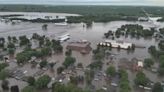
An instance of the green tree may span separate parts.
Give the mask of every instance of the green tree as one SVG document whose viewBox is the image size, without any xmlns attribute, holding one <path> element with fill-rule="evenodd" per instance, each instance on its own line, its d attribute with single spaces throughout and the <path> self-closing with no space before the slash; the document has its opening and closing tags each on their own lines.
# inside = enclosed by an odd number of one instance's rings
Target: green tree
<svg viewBox="0 0 164 92">
<path fill-rule="evenodd" d="M 153 57 L 157 57 L 157 51 L 155 46 L 150 46 L 148 49 L 148 51 Z"/>
<path fill-rule="evenodd" d="M 1 71 L 7 67 L 9 65 L 6 63 L 0 63 L 0 71 Z"/>
<path fill-rule="evenodd" d="M 136 79 L 135 77 L 134 81 L 137 86 L 142 85 L 142 86 L 146 86 L 149 80 L 143 72 L 139 71 L 136 75 Z"/>
<path fill-rule="evenodd" d="M 8 52 L 11 56 L 12 55 L 15 53 L 15 49 L 13 48 L 8 48 Z"/>
<path fill-rule="evenodd" d="M 18 42 L 17 38 L 14 36 L 13 38 L 12 36 L 13 43 L 14 43 Z"/>
<path fill-rule="evenodd" d="M 64 60 L 63 64 L 66 68 L 70 66 L 71 65 L 73 65 L 76 61 L 77 60 L 73 57 L 68 56 L 65 58 L 65 62 Z"/>
<path fill-rule="evenodd" d="M 161 49 L 159 50 L 164 50 L 164 41 L 162 40 L 161 40 L 158 45 L 158 47 Z"/>
<path fill-rule="evenodd" d="M 66 51 L 65 54 L 67 56 L 71 56 L 72 54 L 72 50 L 70 49 Z"/>
<path fill-rule="evenodd" d="M 46 48 L 42 48 L 41 51 L 42 56 L 48 56 L 52 54 L 51 49 L 52 48 L 47 47 Z"/>
<path fill-rule="evenodd" d="M 144 61 L 144 67 L 149 68 L 154 64 L 154 61 L 150 58 L 146 58 Z"/>
<path fill-rule="evenodd" d="M 9 81 L 7 80 L 3 80 L 1 84 L 2 89 L 5 90 L 9 90 Z"/>
<path fill-rule="evenodd" d="M 48 84 L 51 80 L 51 79 L 48 75 L 44 75 L 40 77 L 36 80 L 35 84 L 36 88 L 39 88 L 37 89 L 42 88 L 46 88 Z"/>
<path fill-rule="evenodd" d="M 40 37 L 40 35 L 36 33 L 33 33 L 32 38 L 33 39 L 38 40 Z"/>
<path fill-rule="evenodd" d="M 51 42 L 47 37 L 45 41 L 45 46 L 50 47 L 51 46 Z"/>
<path fill-rule="evenodd" d="M 35 83 L 35 78 L 31 76 L 27 78 L 29 79 L 27 81 L 30 86 L 33 86 Z"/>
<path fill-rule="evenodd" d="M 102 61 L 95 61 L 93 62 L 89 65 L 90 69 L 102 69 L 102 65 L 103 65 Z"/>
<path fill-rule="evenodd" d="M 85 79 L 87 84 L 90 85 L 94 77 L 94 71 L 90 70 L 86 70 L 85 73 Z"/>
<path fill-rule="evenodd" d="M 60 45 L 60 41 L 52 40 L 52 47 L 54 51 L 54 52 L 59 53 L 57 52 L 62 52 L 63 50 L 63 48 L 61 44 Z"/>
<path fill-rule="evenodd" d="M 52 62 L 50 63 L 49 64 L 50 68 L 52 71 L 56 63 Z"/>
<path fill-rule="evenodd" d="M 70 76 L 70 83 L 71 83 L 75 85 L 79 84 L 78 83 L 78 77 Z"/>
<path fill-rule="evenodd" d="M 132 44 L 131 49 L 133 51 L 134 51 L 136 46 L 134 45 L 136 44 Z"/>
<path fill-rule="evenodd" d="M 164 55 L 161 55 L 159 58 L 159 66 L 158 73 L 161 77 L 162 76 L 164 75 Z"/>
<path fill-rule="evenodd" d="M 62 67 L 58 67 L 57 70 L 57 74 L 61 74 L 64 70 L 64 67 L 60 66 Z"/>
<path fill-rule="evenodd" d="M 0 72 L 0 80 L 5 80 L 9 75 L 8 71 L 4 70 L 3 70 L 1 71 Z"/>
<path fill-rule="evenodd" d="M 20 46 L 24 46 L 30 44 L 30 40 L 25 36 L 20 36 L 19 38 L 20 42 Z"/>
<path fill-rule="evenodd" d="M 82 63 L 78 63 L 77 66 L 79 68 L 83 68 L 83 64 Z"/>
<path fill-rule="evenodd" d="M 11 37 L 9 35 L 8 37 L 8 41 L 10 42 L 11 41 Z"/>
<path fill-rule="evenodd" d="M 9 42 L 7 46 L 8 52 L 8 53 L 12 55 L 13 54 L 14 54 L 16 46 L 15 48 L 15 45 L 13 43 Z"/>
<path fill-rule="evenodd" d="M 16 56 L 16 59 L 18 64 L 23 64 L 27 62 L 27 61 L 31 59 L 31 55 L 30 57 L 29 53 L 25 53 L 21 52 L 22 53 L 18 53 Z"/>
<path fill-rule="evenodd" d="M 85 90 L 84 90 L 80 88 L 79 88 L 75 85 L 70 84 L 66 85 L 58 83 L 54 83 L 52 87 L 52 92 L 90 92 Z"/>
<path fill-rule="evenodd" d="M 159 76 L 163 76 L 164 74 L 164 68 L 162 67 L 161 66 L 158 70 L 158 72 Z"/>
<path fill-rule="evenodd" d="M 131 90 L 128 79 L 128 73 L 124 70 L 119 70 L 120 76 L 120 83 L 119 81 L 120 92 L 131 92 Z"/>
<path fill-rule="evenodd" d="M 106 74 L 111 76 L 115 76 L 116 72 L 116 70 L 114 66 L 111 66 L 107 68 L 106 73 Z"/>
<path fill-rule="evenodd" d="M 39 65 L 40 65 L 40 68 L 43 68 L 47 66 L 48 62 L 46 60 L 42 60 L 44 61 L 41 61 Z"/>
<path fill-rule="evenodd" d="M 4 38 L 0 38 L 0 48 L 4 48 L 5 40 Z"/>
<path fill-rule="evenodd" d="M 35 88 L 36 87 L 31 86 L 27 86 L 23 88 L 21 92 L 37 92 Z"/>
<path fill-rule="evenodd" d="M 7 46 L 7 48 L 15 48 L 15 45 L 13 43 L 9 42 Z"/>
<path fill-rule="evenodd" d="M 38 41 L 39 39 L 39 46 L 42 47 L 43 47 L 44 43 L 45 43 L 44 40 L 45 37 L 43 36 L 41 37 L 39 37 Z"/>
<path fill-rule="evenodd" d="M 163 88 L 161 84 L 162 83 L 156 82 L 158 83 L 155 83 L 152 89 L 152 92 L 163 92 Z"/>
<path fill-rule="evenodd" d="M 47 30 L 48 25 L 47 24 L 43 24 L 42 26 L 42 30 Z"/>
</svg>

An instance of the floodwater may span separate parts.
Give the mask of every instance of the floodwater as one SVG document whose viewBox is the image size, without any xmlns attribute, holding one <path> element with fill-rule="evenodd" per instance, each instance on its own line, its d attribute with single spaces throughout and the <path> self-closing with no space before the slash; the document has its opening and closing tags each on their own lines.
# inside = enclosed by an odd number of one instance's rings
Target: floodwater
<svg viewBox="0 0 164 92">
<path fill-rule="evenodd" d="M 147 28 L 154 27 L 154 24 L 147 22 L 136 22 L 118 21 L 112 21 L 114 22 L 104 23 L 93 23 L 92 27 L 88 28 L 83 27 L 83 25 L 82 23 L 74 24 L 69 24 L 65 26 L 58 26 L 52 23 L 48 23 L 48 29 L 45 31 L 42 30 L 42 27 L 43 23 L 38 23 L 22 22 L 18 24 L 13 25 L 10 23 L 8 23 L 0 22 L 0 37 L 4 37 L 6 38 L 9 36 L 14 36 L 18 37 L 22 35 L 26 35 L 29 37 L 31 37 L 33 33 L 37 33 L 41 35 L 45 35 L 51 38 L 52 39 L 63 34 L 68 33 L 71 35 L 71 39 L 69 41 L 87 40 L 91 42 L 91 46 L 94 50 L 96 47 L 97 43 L 98 43 L 105 40 L 103 38 L 104 33 L 108 31 L 108 30 L 112 30 L 114 31 L 122 25 L 127 24 L 139 24 L 144 26 L 144 28 Z M 117 49 L 112 49 L 112 53 L 116 54 L 117 59 L 115 60 L 118 61 L 119 61 L 120 58 L 125 58 L 129 59 L 129 60 L 133 58 L 137 58 L 142 60 L 147 57 L 151 57 L 150 56 L 148 53 L 147 48 L 152 45 L 155 45 L 155 47 L 158 43 L 159 42 L 154 39 L 147 39 L 139 38 L 141 39 L 131 38 L 129 37 L 127 38 L 122 37 L 116 40 L 122 40 L 126 42 L 130 42 L 139 45 L 147 47 L 145 48 L 136 48 L 134 52 L 132 53 L 128 53 L 126 52 L 128 51 L 124 50 L 117 51 Z M 91 63 L 92 61 L 92 53 L 91 53 L 87 55 L 82 55 L 78 52 L 73 52 L 73 54 L 72 56 L 76 58 L 76 65 L 78 62 L 82 62 L 84 66 L 85 67 Z M 60 61 L 55 65 L 55 69 L 56 71 L 57 67 L 61 66 L 63 61 L 64 61 L 64 54 L 60 54 L 62 55 L 52 55 L 52 57 L 47 60 L 53 62 Z M 159 23 L 157 22 L 155 23 L 159 26 L 157 27 L 160 28 L 164 27 L 164 23 Z M 67 45 L 67 42 L 63 42 L 65 43 L 62 43 L 64 47 Z M 150 78 L 152 74 L 149 74 L 148 72 L 148 74 Z M 107 66 L 106 65 L 103 69 L 105 70 Z M 155 81 L 154 76 L 152 76 L 153 80 Z M 57 74 L 52 74 L 52 76 L 55 76 Z"/>
<path fill-rule="evenodd" d="M 48 25 L 48 29 L 47 31 L 43 31 L 42 28 L 43 23 L 31 23 L 27 22 L 23 23 L 24 22 L 17 24 L 13 25 L 9 23 L 0 23 L 0 37 L 16 36 L 18 37 L 22 35 L 26 35 L 29 37 L 31 37 L 33 33 L 37 33 L 41 35 L 45 35 L 53 39 L 54 38 L 63 34 L 68 33 L 71 35 L 71 39 L 68 41 L 81 40 L 87 40 L 91 42 L 91 45 L 93 49 L 96 48 L 97 43 L 98 43 L 105 40 L 103 38 L 104 33 L 108 31 L 108 30 L 112 30 L 114 31 L 122 25 L 127 24 L 140 24 L 144 26 L 144 28 L 149 28 L 153 26 L 151 23 L 143 22 L 135 22 L 117 21 L 113 21 L 115 22 L 103 23 L 93 23 L 92 27 L 90 28 L 85 28 L 84 29 L 83 24 L 69 24 L 65 26 L 58 26 L 54 24 L 50 23 Z M 118 49 L 112 49 L 113 53 L 117 54 L 119 58 L 121 58 L 125 57 L 130 59 L 134 57 L 144 59 L 142 58 L 149 57 L 149 54 L 147 53 L 147 48 L 151 45 L 155 45 L 159 42 L 154 39 L 146 39 L 142 38 L 138 39 L 129 37 L 127 38 L 122 37 L 116 40 L 124 40 L 122 41 L 133 43 L 137 45 L 145 46 L 146 48 L 146 49 L 136 48 L 135 52 L 133 53 L 128 54 L 127 51 L 123 50 L 122 49 L 119 53 L 117 50 Z M 89 59 L 87 55 L 85 56 L 79 56 L 78 54 L 74 54 L 79 58 L 77 59 L 82 59 L 85 57 L 87 57 Z M 160 23 L 160 27 L 164 27 L 164 23 Z M 63 42 L 64 47 L 67 43 L 68 42 Z M 83 61 L 85 61 L 84 59 Z"/>
<path fill-rule="evenodd" d="M 79 14 L 75 14 L 61 13 L 50 13 L 36 12 L 0 12 L 0 15 L 10 15 L 14 14 L 15 16 L 15 14 L 29 16 L 42 16 L 40 15 L 45 16 L 58 16 L 62 17 L 71 16 L 79 16 Z"/>
</svg>

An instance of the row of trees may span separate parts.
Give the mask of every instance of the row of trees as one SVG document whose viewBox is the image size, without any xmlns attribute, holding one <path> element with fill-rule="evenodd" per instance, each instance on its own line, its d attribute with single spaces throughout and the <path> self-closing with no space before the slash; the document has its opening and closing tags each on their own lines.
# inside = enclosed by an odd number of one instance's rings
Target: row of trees
<svg viewBox="0 0 164 92">
<path fill-rule="evenodd" d="M 4 50 L 5 51 L 7 51 L 9 55 L 13 55 L 15 52 L 16 48 L 15 43 L 19 42 L 18 41 L 16 37 L 14 36 L 12 37 L 8 36 L 8 40 L 9 41 L 5 41 L 5 38 L 0 38 L 0 48 Z M 7 42 L 7 44 L 5 43 Z"/>
<path fill-rule="evenodd" d="M 28 80 L 27 81 L 29 85 L 24 88 L 23 88 L 21 92 L 39 92 L 37 90 L 43 89 L 48 87 L 47 86 L 51 80 L 51 79 L 48 75 L 44 75 L 40 77 L 36 80 L 34 77 L 28 77 Z"/>
<path fill-rule="evenodd" d="M 108 14 L 95 15 L 89 14 L 91 15 L 79 16 L 75 16 L 67 17 L 68 19 L 68 23 L 78 23 L 82 22 L 87 23 L 94 21 L 95 22 L 107 22 L 120 20 L 133 21 L 137 21 L 138 19 L 139 18 L 132 16 L 134 17 L 130 16 L 124 17 L 120 15 L 115 15 L 115 16 Z"/>
<path fill-rule="evenodd" d="M 98 46 L 97 47 L 95 50 L 93 50 L 92 54 L 93 52 L 93 61 L 88 67 L 92 70 L 98 70 L 96 69 L 101 70 L 102 68 L 103 63 L 102 60 L 104 60 L 105 56 L 105 50 L 107 49 L 103 48 L 102 48 Z"/>
<path fill-rule="evenodd" d="M 122 36 L 128 37 L 129 34 L 131 37 L 141 38 L 139 37 L 144 37 L 144 38 L 148 37 L 152 37 L 154 35 L 155 29 L 153 28 L 149 29 L 151 30 L 145 29 L 144 30 L 143 26 L 136 24 L 125 24 L 127 25 L 122 25 L 120 29 L 119 27 L 115 32 L 114 35 L 115 33 L 115 37 L 120 38 L 118 37 Z M 114 34 L 109 34 L 112 35 Z M 106 33 L 105 35 L 107 35 Z"/>
<path fill-rule="evenodd" d="M 20 40 L 20 44 L 21 46 L 24 45 L 27 47 L 24 49 L 25 50 L 19 53 L 17 53 L 16 57 L 18 64 L 23 63 L 21 64 L 25 63 L 31 59 L 31 57 L 36 56 L 34 57 L 41 58 L 46 57 L 51 55 L 53 52 L 56 53 L 62 52 L 63 48 L 60 43 L 59 41 L 54 40 L 50 40 L 44 36 L 41 36 L 35 33 L 34 33 L 32 37 L 32 39 L 38 41 L 39 45 L 39 48 L 37 49 L 31 49 L 30 40 L 26 38 L 26 36 L 19 37 L 21 38 Z"/>
<path fill-rule="evenodd" d="M 120 88 L 120 92 L 131 92 L 131 90 L 128 78 L 128 74 L 125 70 L 121 70 L 119 71 L 120 75 L 120 80 L 119 84 Z"/>
<path fill-rule="evenodd" d="M 34 33 L 32 37 L 32 39 L 33 39 L 39 42 L 39 47 L 43 47 L 52 48 L 54 52 L 59 53 L 57 52 L 62 52 L 63 48 L 60 43 L 60 41 L 54 40 L 55 39 L 51 40 L 49 39 L 44 36 L 40 36 L 39 34 L 35 33 Z"/>
<path fill-rule="evenodd" d="M 162 76 L 164 75 L 164 51 L 163 53 L 164 49 L 163 50 L 164 46 L 163 43 L 162 45 L 163 41 L 162 42 L 160 41 L 159 45 L 158 43 L 159 50 L 154 46 L 150 46 L 148 49 L 149 52 L 152 56 L 153 57 L 158 61 L 159 61 L 158 73 L 161 77 Z M 145 65 L 149 67 L 153 65 L 154 63 L 152 60 L 148 59 L 147 59 L 145 63 Z"/>
</svg>

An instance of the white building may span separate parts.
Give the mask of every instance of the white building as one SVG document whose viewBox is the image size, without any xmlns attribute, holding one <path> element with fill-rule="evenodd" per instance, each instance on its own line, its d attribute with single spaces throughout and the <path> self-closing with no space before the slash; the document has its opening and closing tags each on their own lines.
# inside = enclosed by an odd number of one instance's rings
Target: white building
<svg viewBox="0 0 164 92">
<path fill-rule="evenodd" d="M 100 45 L 105 46 L 110 46 L 111 44 L 111 47 L 115 48 L 119 47 L 123 49 L 129 49 L 127 48 L 132 47 L 132 43 L 129 43 L 121 41 L 109 40 L 105 40 L 105 42 L 101 42 Z"/>
<path fill-rule="evenodd" d="M 69 39 L 70 39 L 70 34 L 68 33 L 66 34 L 65 34 L 61 36 L 58 37 L 58 40 L 61 42 L 63 42 Z"/>
</svg>

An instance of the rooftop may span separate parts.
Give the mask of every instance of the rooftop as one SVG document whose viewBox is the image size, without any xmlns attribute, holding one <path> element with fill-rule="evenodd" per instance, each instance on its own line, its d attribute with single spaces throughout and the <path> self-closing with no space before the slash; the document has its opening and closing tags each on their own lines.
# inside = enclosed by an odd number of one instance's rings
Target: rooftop
<svg viewBox="0 0 164 92">
<path fill-rule="evenodd" d="M 91 44 L 88 42 L 69 42 L 68 46 L 73 46 L 80 47 L 84 47 L 84 48 L 88 46 L 89 45 Z"/>
</svg>

